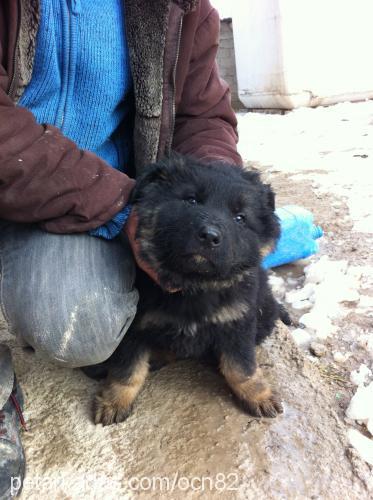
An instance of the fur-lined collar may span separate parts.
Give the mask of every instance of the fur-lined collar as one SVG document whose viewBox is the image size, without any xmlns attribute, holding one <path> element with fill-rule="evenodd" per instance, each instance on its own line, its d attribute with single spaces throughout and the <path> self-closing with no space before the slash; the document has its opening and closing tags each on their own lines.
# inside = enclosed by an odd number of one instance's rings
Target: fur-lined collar
<svg viewBox="0 0 373 500">
<path fill-rule="evenodd" d="M 200 0 L 173 0 L 173 3 L 177 4 L 185 13 L 191 11 L 195 9 L 199 1 Z"/>
</svg>

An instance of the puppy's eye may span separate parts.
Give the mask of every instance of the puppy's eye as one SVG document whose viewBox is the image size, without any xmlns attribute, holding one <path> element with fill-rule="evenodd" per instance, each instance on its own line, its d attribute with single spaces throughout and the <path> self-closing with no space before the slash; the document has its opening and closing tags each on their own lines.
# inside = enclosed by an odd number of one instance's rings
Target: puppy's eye
<svg viewBox="0 0 373 500">
<path fill-rule="evenodd" d="M 238 213 L 240 214 L 236 214 L 234 217 L 235 222 L 239 223 L 243 223 L 245 222 L 245 218 L 244 214 Z"/>
<path fill-rule="evenodd" d="M 192 205 L 198 204 L 197 203 L 197 201 L 195 197 L 191 196 L 184 198 L 184 201 Z"/>
</svg>

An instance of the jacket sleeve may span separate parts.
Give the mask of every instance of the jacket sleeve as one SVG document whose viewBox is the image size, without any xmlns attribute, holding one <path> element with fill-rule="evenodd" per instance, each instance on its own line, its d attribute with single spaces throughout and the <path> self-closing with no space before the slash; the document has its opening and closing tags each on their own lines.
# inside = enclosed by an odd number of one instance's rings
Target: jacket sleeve
<svg viewBox="0 0 373 500">
<path fill-rule="evenodd" d="M 237 150 L 237 121 L 231 105 L 230 92 L 227 83 L 220 78 L 216 61 L 216 57 L 219 41 L 220 19 L 216 10 L 212 8 L 209 2 L 202 1 L 199 23 L 196 30 L 189 62 L 189 68 L 184 83 L 180 101 L 177 105 L 177 109 L 173 142 L 173 148 L 182 154 L 194 156 L 203 161 L 217 160 L 242 165 L 242 160 Z"/>
<path fill-rule="evenodd" d="M 74 143 L 61 134 L 57 128 L 47 125 L 38 125 L 30 111 L 15 105 L 6 93 L 7 76 L 4 67 L 0 65 L 0 219 L 18 222 L 40 222 L 46 230 L 57 233 L 82 232 L 102 225 L 124 208 L 135 181 L 114 169 L 92 153 L 80 150 Z M 2 56 L 0 43 L 0 62 Z"/>
</svg>

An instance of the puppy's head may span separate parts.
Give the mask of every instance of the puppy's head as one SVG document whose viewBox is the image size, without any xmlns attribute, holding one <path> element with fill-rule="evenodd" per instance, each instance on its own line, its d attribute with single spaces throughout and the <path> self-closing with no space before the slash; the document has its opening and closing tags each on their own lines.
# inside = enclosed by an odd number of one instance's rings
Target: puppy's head
<svg viewBox="0 0 373 500">
<path fill-rule="evenodd" d="M 246 271 L 257 266 L 266 250 L 273 246 L 279 234 L 279 225 L 274 212 L 274 195 L 269 185 L 263 184 L 255 172 L 248 172 L 236 166 L 220 164 L 202 164 L 195 160 L 177 156 L 168 159 L 151 166 L 138 180 L 132 196 L 132 202 L 136 207 L 139 216 L 138 237 L 143 253 L 142 257 L 158 269 L 162 280 L 162 276 L 172 285 L 188 288 L 203 283 L 208 289 L 208 283 L 217 284 L 238 279 Z"/>
</svg>

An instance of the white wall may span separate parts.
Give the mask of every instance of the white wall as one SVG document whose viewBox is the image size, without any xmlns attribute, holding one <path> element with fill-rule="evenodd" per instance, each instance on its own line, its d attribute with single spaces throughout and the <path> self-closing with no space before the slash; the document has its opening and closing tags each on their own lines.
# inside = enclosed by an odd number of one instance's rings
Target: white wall
<svg viewBox="0 0 373 500">
<path fill-rule="evenodd" d="M 243 0 L 231 0 L 238 85 L 240 99 L 247 107 L 286 108 L 302 105 L 328 104 L 345 100 L 356 100 L 373 97 L 373 71 L 372 58 L 373 36 L 372 22 L 373 16 L 373 0 L 313 0 L 311 8 L 308 0 Z"/>
<path fill-rule="evenodd" d="M 221 19 L 225 18 L 229 18 L 232 17 L 232 9 L 231 2 L 239 2 L 242 0 L 211 0 L 212 5 L 219 11 L 220 17 Z"/>
</svg>

